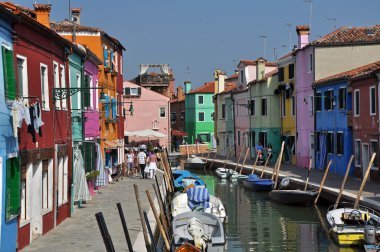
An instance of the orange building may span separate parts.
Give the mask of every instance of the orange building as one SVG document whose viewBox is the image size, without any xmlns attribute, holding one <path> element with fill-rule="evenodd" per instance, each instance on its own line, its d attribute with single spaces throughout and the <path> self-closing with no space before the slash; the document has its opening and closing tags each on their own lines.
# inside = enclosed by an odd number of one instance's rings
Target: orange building
<svg viewBox="0 0 380 252">
<path fill-rule="evenodd" d="M 119 165 L 124 162 L 124 119 L 122 111 L 122 105 L 123 81 L 122 72 L 123 67 L 122 54 L 125 49 L 121 43 L 116 39 L 112 37 L 99 28 L 84 26 L 80 24 L 80 9 L 72 9 L 72 22 L 66 20 L 61 22 L 51 22 L 51 28 L 65 38 L 75 43 L 81 44 L 89 48 L 99 58 L 103 61 L 103 65 L 99 65 L 99 78 L 97 88 L 103 88 L 95 92 L 98 98 L 105 96 L 100 107 L 101 111 L 100 121 L 101 133 L 99 141 L 105 162 L 105 168 L 112 168 L 115 164 Z"/>
</svg>

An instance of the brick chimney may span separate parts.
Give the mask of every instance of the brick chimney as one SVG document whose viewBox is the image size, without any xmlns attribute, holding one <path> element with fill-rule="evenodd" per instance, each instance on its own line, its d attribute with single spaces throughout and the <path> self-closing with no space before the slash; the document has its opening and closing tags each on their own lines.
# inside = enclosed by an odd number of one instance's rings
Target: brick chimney
<svg viewBox="0 0 380 252">
<path fill-rule="evenodd" d="M 190 81 L 186 81 L 184 82 L 185 90 L 185 94 L 188 94 L 191 90 L 192 83 Z"/>
<path fill-rule="evenodd" d="M 43 25 L 49 28 L 50 28 L 50 18 L 51 4 L 34 4 L 34 11 L 36 15 L 37 21 Z"/>
<path fill-rule="evenodd" d="M 220 93 L 224 91 L 225 85 L 226 73 L 223 71 L 219 70 L 215 70 L 214 73 L 215 86 L 214 93 L 216 94 Z"/>
<path fill-rule="evenodd" d="M 310 30 L 309 26 L 305 25 L 306 26 L 296 26 L 296 30 L 298 37 L 298 49 L 302 49 L 303 47 L 309 43 L 309 38 Z"/>
<path fill-rule="evenodd" d="M 265 75 L 265 66 L 266 60 L 263 58 L 261 57 L 256 60 L 256 80 L 259 81 L 263 79 L 264 79 Z"/>
<path fill-rule="evenodd" d="M 177 100 L 180 101 L 185 99 L 185 96 L 184 91 L 182 86 L 178 86 L 180 87 L 177 87 Z"/>
<path fill-rule="evenodd" d="M 79 8 L 72 8 L 71 11 L 72 16 L 72 20 L 70 20 L 74 22 L 78 25 L 80 25 L 80 15 L 81 9 Z"/>
</svg>

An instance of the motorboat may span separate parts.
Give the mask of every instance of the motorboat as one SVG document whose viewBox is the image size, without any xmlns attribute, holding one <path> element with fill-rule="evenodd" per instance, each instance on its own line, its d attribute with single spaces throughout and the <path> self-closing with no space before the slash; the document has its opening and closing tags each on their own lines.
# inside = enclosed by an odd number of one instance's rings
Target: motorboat
<svg viewBox="0 0 380 252">
<path fill-rule="evenodd" d="M 344 246 L 363 246 L 366 242 L 365 231 L 366 227 L 370 226 L 373 227 L 374 232 L 374 236 L 380 236 L 380 215 L 374 210 L 370 208 L 362 206 L 355 208 L 352 203 L 343 203 L 343 206 L 335 209 L 333 204 L 328 210 L 326 217 L 328 222 L 330 226 L 330 232 L 337 244 Z"/>
<path fill-rule="evenodd" d="M 231 177 L 234 173 L 238 173 L 232 169 L 224 168 L 217 168 L 215 171 L 218 176 L 223 179 L 224 179 Z"/>
<path fill-rule="evenodd" d="M 201 159 L 202 158 L 195 156 L 197 155 L 189 155 L 191 156 L 186 159 L 185 168 L 186 169 L 187 169 L 196 168 L 194 169 L 204 168 L 206 162 Z"/>
<path fill-rule="evenodd" d="M 218 252 L 225 251 L 225 244 L 226 242 L 223 224 L 219 218 L 212 214 L 209 213 L 194 211 L 179 214 L 174 217 L 172 221 L 172 242 L 171 246 L 173 252 L 187 242 L 193 245 L 201 251 L 214 252 Z"/>
<path fill-rule="evenodd" d="M 243 180 L 243 183 L 244 187 L 254 191 L 270 191 L 273 189 L 274 183 L 271 179 L 263 179 L 259 178 L 256 174 L 250 174 L 247 179 Z"/>
<path fill-rule="evenodd" d="M 181 191 L 185 188 L 191 184 L 192 184 L 195 186 L 205 186 L 205 184 L 202 179 L 201 179 L 196 175 L 186 170 L 173 170 L 172 172 L 174 180 L 174 187 L 176 191 Z"/>
<path fill-rule="evenodd" d="M 182 244 L 180 247 L 175 250 L 175 252 L 200 252 L 200 250 L 190 243 L 186 242 L 187 243 Z"/>
<path fill-rule="evenodd" d="M 209 194 L 207 188 L 197 187 L 187 189 L 186 193 L 182 193 L 175 196 L 171 203 L 172 217 L 178 216 L 177 215 L 185 212 L 196 211 L 201 211 L 212 214 L 218 217 L 223 223 L 227 220 L 227 216 L 226 211 L 222 202 L 219 197 L 214 196 Z"/>
</svg>

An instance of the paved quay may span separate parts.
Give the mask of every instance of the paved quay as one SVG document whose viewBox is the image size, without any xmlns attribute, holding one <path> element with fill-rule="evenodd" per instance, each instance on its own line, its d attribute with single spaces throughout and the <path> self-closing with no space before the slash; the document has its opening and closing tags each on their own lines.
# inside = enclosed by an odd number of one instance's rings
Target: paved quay
<svg viewBox="0 0 380 252">
<path fill-rule="evenodd" d="M 370 207 L 380 212 L 380 182 L 370 181 L 368 180 L 364 188 L 361 198 L 360 204 Z M 334 174 L 331 169 L 328 174 L 320 197 L 335 202 L 338 195 L 344 177 Z M 307 177 L 307 169 L 300 168 L 293 165 L 285 164 L 282 163 L 281 165 L 279 178 L 287 177 L 291 177 L 293 182 L 300 185 L 304 185 Z M 341 201 L 355 201 L 357 194 L 362 182 L 362 179 L 351 176 L 349 176 L 346 182 Z M 311 168 L 309 183 L 309 187 L 313 189 L 319 188 L 320 183 L 325 172 Z M 217 155 L 214 161 L 213 169 L 223 166 L 225 162 L 225 157 L 219 156 Z M 244 170 L 246 174 L 251 172 L 255 160 L 247 160 L 245 166 Z M 234 169 L 236 166 L 237 158 L 231 159 L 226 162 L 226 167 Z M 265 176 L 267 177 L 272 175 L 273 171 L 274 161 L 265 170 Z M 206 170 L 208 170 L 210 165 L 214 158 L 212 153 L 210 158 L 202 158 L 207 161 Z M 261 173 L 263 166 L 256 166 L 255 173 Z M 243 162 L 241 157 L 240 164 Z"/>
<path fill-rule="evenodd" d="M 122 206 L 134 251 L 146 251 L 145 243 L 142 233 L 142 228 L 135 195 L 134 184 L 138 185 L 142 208 L 148 212 L 148 215 L 153 231 L 155 227 L 155 220 L 150 207 L 145 191 L 149 190 L 153 199 L 156 199 L 155 194 L 152 184 L 155 184 L 155 180 L 151 179 L 131 178 L 124 178 L 99 190 L 97 195 L 80 209 L 76 208 L 72 217 L 67 219 L 57 227 L 45 235 L 40 237 L 22 251 L 52 251 L 56 252 L 65 251 L 82 251 L 104 252 L 106 249 L 95 218 L 95 213 L 102 212 L 114 245 L 116 251 L 128 251 L 128 248 L 117 208 L 116 203 L 120 202 Z M 157 172 L 158 181 L 162 182 L 162 175 Z M 159 209 L 156 200 L 156 209 Z"/>
</svg>

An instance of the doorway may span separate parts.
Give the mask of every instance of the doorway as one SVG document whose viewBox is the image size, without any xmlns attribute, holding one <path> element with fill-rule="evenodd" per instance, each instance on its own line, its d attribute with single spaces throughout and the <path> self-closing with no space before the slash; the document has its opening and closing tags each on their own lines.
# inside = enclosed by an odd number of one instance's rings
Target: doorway
<svg viewBox="0 0 380 252">
<path fill-rule="evenodd" d="M 362 165 L 363 175 L 362 175 L 364 179 L 364 177 L 368 167 L 369 161 L 369 145 L 363 143 L 362 146 Z M 368 181 L 370 179 L 369 175 L 368 177 Z"/>
<path fill-rule="evenodd" d="M 30 216 L 31 235 L 32 241 L 36 239 L 41 235 L 42 235 L 42 202 L 41 198 L 42 194 L 42 165 L 41 161 L 36 162 L 38 163 L 33 164 L 33 168 L 31 182 L 31 190 L 34 192 L 30 194 L 31 199 L 30 202 L 31 206 L 30 211 L 31 211 Z"/>
</svg>

